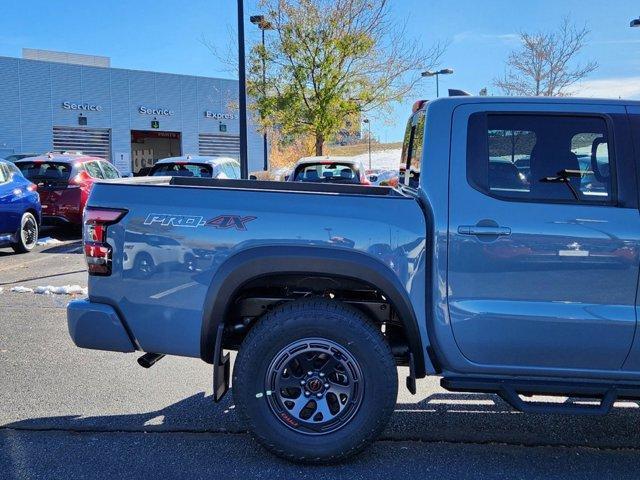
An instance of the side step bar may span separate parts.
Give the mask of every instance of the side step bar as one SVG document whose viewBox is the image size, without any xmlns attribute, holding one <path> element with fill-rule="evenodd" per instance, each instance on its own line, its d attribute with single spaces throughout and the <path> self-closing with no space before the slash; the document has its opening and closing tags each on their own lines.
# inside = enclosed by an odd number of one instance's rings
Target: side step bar
<svg viewBox="0 0 640 480">
<path fill-rule="evenodd" d="M 526 413 L 553 414 L 574 414 L 603 415 L 609 413 L 617 400 L 640 400 L 640 386 L 595 384 L 589 383 L 567 383 L 552 381 L 545 381 L 506 379 L 458 378 L 453 377 L 441 379 L 441 386 L 447 390 L 455 392 L 479 392 L 496 394 L 515 409 Z M 569 403 L 534 402 L 522 400 L 521 395 L 527 396 L 534 395 L 563 396 L 571 397 L 600 399 L 600 403 L 596 405 L 577 405 Z"/>
</svg>

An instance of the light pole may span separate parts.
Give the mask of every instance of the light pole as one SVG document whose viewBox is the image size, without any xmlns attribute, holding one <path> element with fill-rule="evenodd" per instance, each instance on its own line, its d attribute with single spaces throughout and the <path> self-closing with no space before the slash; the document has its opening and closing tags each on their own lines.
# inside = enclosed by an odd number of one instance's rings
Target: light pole
<svg viewBox="0 0 640 480">
<path fill-rule="evenodd" d="M 368 127 L 368 150 L 369 170 L 373 169 L 372 168 L 371 147 L 371 124 L 370 119 L 366 118 L 362 120 Z"/>
<path fill-rule="evenodd" d="M 243 0 L 237 0 L 238 43 L 239 93 L 239 119 L 240 157 L 240 163 L 241 179 L 248 179 L 248 163 L 247 140 L 247 116 L 246 93 L 246 76 L 245 53 L 244 20 L 244 9 Z"/>
<path fill-rule="evenodd" d="M 638 19 L 633 19 L 630 23 L 630 27 L 640 27 L 640 18 L 636 18 Z"/>
<path fill-rule="evenodd" d="M 439 97 L 439 76 L 442 75 L 449 75 L 454 73 L 453 69 L 447 68 L 436 71 L 428 71 L 422 72 L 421 76 L 424 77 L 430 77 L 435 76 L 436 78 L 437 97 Z"/>
<path fill-rule="evenodd" d="M 266 95 L 266 64 L 264 55 L 265 45 L 265 30 L 273 30 L 273 25 L 262 15 L 255 15 L 250 17 L 251 23 L 258 26 L 261 31 L 263 52 L 262 59 L 262 73 L 263 95 Z M 265 129 L 263 136 L 263 169 L 268 171 L 268 150 L 267 133 Z"/>
</svg>

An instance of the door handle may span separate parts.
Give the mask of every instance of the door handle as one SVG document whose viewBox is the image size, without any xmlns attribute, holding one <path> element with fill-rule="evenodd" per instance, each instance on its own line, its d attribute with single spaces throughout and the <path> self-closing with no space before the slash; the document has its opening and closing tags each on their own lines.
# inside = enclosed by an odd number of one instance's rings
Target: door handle
<svg viewBox="0 0 640 480">
<path fill-rule="evenodd" d="M 511 230 L 509 227 L 493 226 L 487 226 L 474 225 L 470 226 L 458 226 L 458 233 L 462 235 L 485 236 L 506 236 L 511 234 Z"/>
</svg>

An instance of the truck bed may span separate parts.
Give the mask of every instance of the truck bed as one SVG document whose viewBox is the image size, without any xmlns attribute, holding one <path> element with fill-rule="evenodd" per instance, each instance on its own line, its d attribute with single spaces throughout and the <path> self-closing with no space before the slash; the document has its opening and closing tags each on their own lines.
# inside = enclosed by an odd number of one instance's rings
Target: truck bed
<svg viewBox="0 0 640 480">
<path fill-rule="evenodd" d="M 113 272 L 109 277 L 89 276 L 89 295 L 92 301 L 106 303 L 118 309 L 140 349 L 145 351 L 199 357 L 203 312 L 208 291 L 217 273 L 241 254 L 267 247 L 275 247 L 293 256 L 300 247 L 332 251 L 354 252 L 384 266 L 411 295 L 414 286 L 421 288 L 414 280 L 422 260 L 420 256 L 426 235 L 425 217 L 415 197 L 390 188 L 348 185 L 166 177 L 139 177 L 95 183 L 87 206 L 127 210 L 122 220 L 108 228 L 109 243 L 113 248 Z M 415 294 L 420 304 L 425 293 L 421 290 Z"/>
</svg>

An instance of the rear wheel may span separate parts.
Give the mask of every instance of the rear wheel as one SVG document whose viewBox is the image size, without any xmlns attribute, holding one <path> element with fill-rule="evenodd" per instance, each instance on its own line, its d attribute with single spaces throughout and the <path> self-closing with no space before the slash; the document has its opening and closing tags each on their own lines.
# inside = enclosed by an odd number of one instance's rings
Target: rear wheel
<svg viewBox="0 0 640 480">
<path fill-rule="evenodd" d="M 246 337 L 236 359 L 233 377 L 233 392 L 239 414 L 255 437 L 269 450 L 290 460 L 317 463 L 338 461 L 358 452 L 382 432 L 394 408 L 397 392 L 397 372 L 392 354 L 380 331 L 359 311 L 347 305 L 322 299 L 313 299 L 286 304 L 265 315 Z"/>
<path fill-rule="evenodd" d="M 29 212 L 25 212 L 21 219 L 20 228 L 16 235 L 16 242 L 11 246 L 16 253 L 26 253 L 32 250 L 36 245 L 38 238 L 38 226 L 37 221 L 33 214 Z"/>
</svg>

